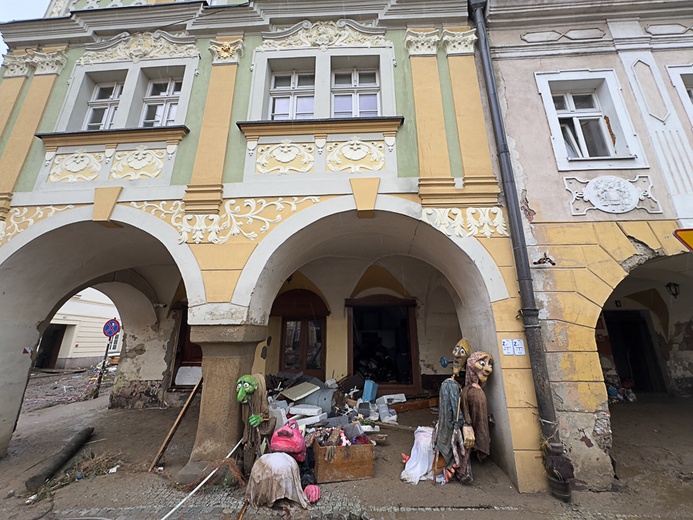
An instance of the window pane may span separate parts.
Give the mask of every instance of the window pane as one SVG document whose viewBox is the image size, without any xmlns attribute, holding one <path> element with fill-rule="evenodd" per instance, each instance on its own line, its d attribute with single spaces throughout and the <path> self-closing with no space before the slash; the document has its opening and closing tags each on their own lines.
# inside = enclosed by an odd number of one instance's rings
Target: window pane
<svg viewBox="0 0 693 520">
<path fill-rule="evenodd" d="M 176 95 L 180 95 L 180 94 L 182 90 L 182 81 L 175 81 L 174 83 L 173 90 L 173 94 Z"/>
<path fill-rule="evenodd" d="M 164 106 L 163 104 L 148 104 L 145 110 L 145 114 L 143 122 L 143 127 L 149 127 L 160 126 L 162 118 Z"/>
<path fill-rule="evenodd" d="M 297 321 L 287 320 L 285 323 L 285 341 L 283 347 L 283 369 L 300 369 L 300 348 L 301 322 Z"/>
<path fill-rule="evenodd" d="M 168 86 L 168 82 L 152 82 L 150 85 L 150 89 L 149 96 L 161 96 L 167 94 Z"/>
<path fill-rule="evenodd" d="M 575 158 L 582 157 L 580 149 L 577 142 L 574 129 L 572 125 L 572 120 L 565 120 L 561 122 L 561 130 L 566 148 L 567 154 L 569 158 Z"/>
<path fill-rule="evenodd" d="M 334 84 L 344 86 L 352 86 L 352 73 L 335 73 L 334 78 Z"/>
<path fill-rule="evenodd" d="M 101 125 L 104 120 L 104 117 L 107 109 L 104 107 L 97 108 L 93 108 L 90 113 L 87 125 L 88 130 L 96 130 L 101 129 Z"/>
<path fill-rule="evenodd" d="M 172 125 L 175 121 L 178 105 L 177 103 L 170 103 L 166 119 L 165 125 Z"/>
<path fill-rule="evenodd" d="M 97 87 L 94 99 L 97 100 L 103 100 L 110 99 L 114 92 L 115 86 L 100 86 Z"/>
<path fill-rule="evenodd" d="M 566 110 L 566 104 L 564 96 L 560 95 L 561 96 L 552 96 L 553 101 L 555 109 L 558 110 Z"/>
<path fill-rule="evenodd" d="M 274 79 L 274 88 L 290 88 L 291 86 L 291 78 L 290 74 L 285 76 L 275 76 Z"/>
<path fill-rule="evenodd" d="M 110 129 L 112 126 L 114 121 L 117 114 L 117 106 L 115 106 L 109 112 L 106 117 L 107 117 L 104 127 L 106 129 Z"/>
<path fill-rule="evenodd" d="M 359 86 L 370 85 L 377 85 L 376 77 L 376 73 L 372 71 L 370 72 L 359 72 Z"/>
<path fill-rule="evenodd" d="M 596 105 L 592 94 L 573 94 L 573 101 L 575 105 L 576 110 L 593 109 L 597 106 Z"/>
<path fill-rule="evenodd" d="M 367 115 L 370 116 L 374 116 L 378 114 L 377 98 L 377 94 L 360 94 L 359 97 L 359 115 L 363 117 Z"/>
<path fill-rule="evenodd" d="M 606 157 L 611 155 L 603 134 L 599 119 L 581 119 L 580 123 L 589 157 Z"/>
<path fill-rule="evenodd" d="M 322 329 L 321 322 L 317 320 L 308 321 L 308 339 L 306 363 L 306 369 L 313 370 L 317 370 L 322 368 L 321 357 L 322 359 L 322 347 L 323 343 L 322 336 Z"/>
<path fill-rule="evenodd" d="M 334 106 L 333 110 L 336 117 L 344 117 L 345 113 L 347 118 L 353 116 L 352 99 L 352 94 L 346 95 L 334 95 Z"/>
<path fill-rule="evenodd" d="M 273 98 L 273 107 L 272 111 L 273 119 L 288 119 L 290 112 L 290 98 L 286 97 L 280 98 Z"/>
<path fill-rule="evenodd" d="M 306 96 L 307 97 L 298 97 L 296 100 L 296 118 L 305 117 L 312 117 L 314 108 L 314 99 L 311 95 L 310 97 Z"/>
<path fill-rule="evenodd" d="M 303 87 L 314 86 L 315 84 L 315 75 L 313 74 L 299 74 L 298 77 L 298 84 L 297 82 L 298 87 Z"/>
</svg>

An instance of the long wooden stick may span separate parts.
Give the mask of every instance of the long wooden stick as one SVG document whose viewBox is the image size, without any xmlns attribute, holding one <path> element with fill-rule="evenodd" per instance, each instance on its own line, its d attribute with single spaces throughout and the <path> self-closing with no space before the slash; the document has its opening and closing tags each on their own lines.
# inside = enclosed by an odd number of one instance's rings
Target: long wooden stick
<svg viewBox="0 0 693 520">
<path fill-rule="evenodd" d="M 147 471 L 151 472 L 158 463 L 176 431 L 178 428 L 183 417 L 187 411 L 194 397 L 201 385 L 202 381 L 202 376 L 196 384 L 186 402 L 182 408 L 171 429 L 166 437 L 155 458 Z"/>
</svg>

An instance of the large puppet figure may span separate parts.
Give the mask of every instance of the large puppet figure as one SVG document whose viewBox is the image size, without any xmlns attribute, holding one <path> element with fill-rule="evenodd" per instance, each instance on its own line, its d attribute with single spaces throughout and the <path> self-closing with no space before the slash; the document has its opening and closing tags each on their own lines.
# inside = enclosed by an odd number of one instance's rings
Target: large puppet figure
<svg viewBox="0 0 693 520">
<path fill-rule="evenodd" d="M 447 482 L 460 465 L 463 448 L 462 443 L 462 436 L 460 432 L 462 421 L 460 396 L 462 387 L 457 379 L 464 370 L 470 351 L 469 341 L 463 338 L 453 347 L 453 375 L 442 382 L 439 395 L 439 417 L 436 429 L 436 462 L 438 458 L 438 454 L 442 455 L 445 462 L 445 476 Z"/>
<path fill-rule="evenodd" d="M 462 429 L 465 451 L 460 466 L 462 473 L 459 480 L 464 484 L 469 484 L 473 481 L 470 460 L 471 450 L 474 449 L 480 461 L 490 454 L 490 441 L 487 399 L 483 389 L 493 370 L 493 359 L 490 354 L 483 352 L 475 352 L 467 359 L 466 381 L 461 393 L 461 404 L 463 412 L 464 424 Z"/>
<path fill-rule="evenodd" d="M 242 417 L 244 425 L 243 442 L 244 446 L 243 457 L 243 473 L 247 476 L 250 472 L 255 460 L 262 455 L 262 439 L 270 439 L 276 423 L 276 418 L 269 418 L 269 412 L 267 402 L 267 395 L 264 375 L 260 374 L 242 376 L 238 379 L 236 387 L 238 402 L 246 406 L 242 406 Z"/>
<path fill-rule="evenodd" d="M 291 420 L 273 434 L 270 447 L 273 452 L 264 455 L 258 459 L 252 469 L 246 490 L 246 501 L 256 508 L 262 506 L 272 506 L 277 500 L 286 499 L 297 503 L 302 507 L 307 509 L 320 498 L 320 491 L 310 469 L 306 467 L 307 451 L 305 440 L 298 427 L 297 421 Z"/>
</svg>

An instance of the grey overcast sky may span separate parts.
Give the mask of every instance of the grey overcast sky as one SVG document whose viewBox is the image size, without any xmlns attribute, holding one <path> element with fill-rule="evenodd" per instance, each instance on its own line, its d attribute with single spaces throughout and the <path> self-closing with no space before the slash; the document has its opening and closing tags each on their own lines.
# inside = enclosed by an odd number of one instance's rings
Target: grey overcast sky
<svg viewBox="0 0 693 520">
<path fill-rule="evenodd" d="M 0 0 L 0 22 L 6 22 L 14 20 L 20 20 L 41 18 L 45 14 L 50 0 Z M 7 50 L 5 45 L 0 35 L 0 54 L 5 54 Z M 0 31 L 2 30 L 0 25 Z"/>
</svg>

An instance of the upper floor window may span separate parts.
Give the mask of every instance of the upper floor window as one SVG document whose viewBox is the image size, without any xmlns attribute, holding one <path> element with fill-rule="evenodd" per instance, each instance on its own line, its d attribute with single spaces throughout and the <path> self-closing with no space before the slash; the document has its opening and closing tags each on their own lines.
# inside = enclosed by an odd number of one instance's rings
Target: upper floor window
<svg viewBox="0 0 693 520">
<path fill-rule="evenodd" d="M 146 95 L 143 100 L 144 104 L 143 117 L 140 125 L 145 128 L 154 127 L 169 126 L 175 124 L 178 106 L 183 83 L 181 79 L 170 79 L 166 80 L 154 80 L 149 82 Z"/>
<path fill-rule="evenodd" d="M 315 84 L 315 73 L 311 71 L 305 72 L 293 71 L 289 73 L 275 73 L 272 78 L 272 88 L 270 92 L 271 103 L 271 110 L 270 119 L 275 120 L 304 119 L 313 118 L 314 112 Z"/>
<path fill-rule="evenodd" d="M 379 115 L 379 92 L 378 71 L 353 69 L 349 71 L 335 71 L 332 75 L 332 115 L 337 118 L 354 117 L 373 117 Z"/>
<path fill-rule="evenodd" d="M 567 153 L 569 158 L 609 157 L 613 155 L 613 150 L 609 132 L 609 119 L 602 112 L 594 92 L 566 92 L 553 95 L 553 101 Z"/>
<path fill-rule="evenodd" d="M 111 128 L 117 112 L 123 85 L 121 82 L 106 84 L 97 84 L 94 89 L 91 99 L 88 104 L 89 107 L 87 119 L 85 125 L 85 130 L 105 130 Z"/>
<path fill-rule="evenodd" d="M 615 75 L 614 70 L 579 70 L 556 72 L 540 72 L 535 75 L 546 113 L 551 134 L 551 141 L 558 168 L 562 171 L 574 170 L 637 168 L 647 167 L 642 147 L 635 133 Z"/>
</svg>

